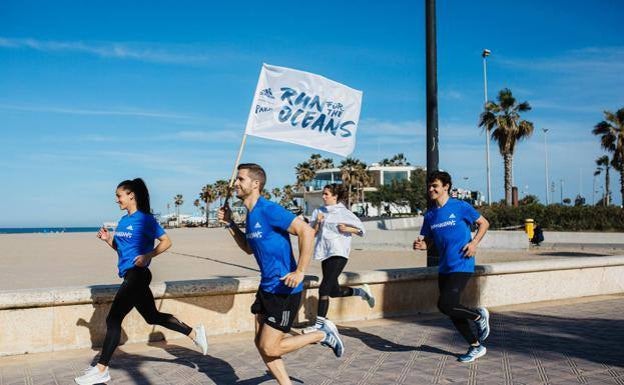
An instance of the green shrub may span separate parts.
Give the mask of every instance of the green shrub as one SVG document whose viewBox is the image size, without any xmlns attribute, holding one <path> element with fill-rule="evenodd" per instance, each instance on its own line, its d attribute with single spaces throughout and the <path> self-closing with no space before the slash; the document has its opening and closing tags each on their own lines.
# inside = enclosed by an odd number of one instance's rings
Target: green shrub
<svg viewBox="0 0 624 385">
<path fill-rule="evenodd" d="M 525 219 L 530 218 L 534 220 L 536 224 L 540 224 L 544 230 L 561 231 L 624 231 L 624 210 L 618 207 L 574 206 L 531 204 L 517 207 L 509 207 L 502 205 L 483 206 L 478 209 L 490 223 L 492 229 L 496 229 L 524 225 Z"/>
</svg>

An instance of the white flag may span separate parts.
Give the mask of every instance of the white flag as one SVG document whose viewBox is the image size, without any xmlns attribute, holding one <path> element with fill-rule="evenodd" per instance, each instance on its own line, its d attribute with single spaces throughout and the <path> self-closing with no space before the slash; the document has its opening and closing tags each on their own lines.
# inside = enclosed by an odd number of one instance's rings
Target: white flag
<svg viewBox="0 0 624 385">
<path fill-rule="evenodd" d="M 249 135 L 297 144 L 345 156 L 353 153 L 361 106 L 362 92 L 318 75 L 292 69 L 263 64 L 247 123 L 245 132 Z"/>
</svg>

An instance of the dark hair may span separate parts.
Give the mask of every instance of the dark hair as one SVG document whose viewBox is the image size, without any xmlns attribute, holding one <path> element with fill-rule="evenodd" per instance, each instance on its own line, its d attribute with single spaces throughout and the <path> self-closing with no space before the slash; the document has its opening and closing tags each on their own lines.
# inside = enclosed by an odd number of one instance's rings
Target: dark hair
<svg viewBox="0 0 624 385">
<path fill-rule="evenodd" d="M 342 202 L 346 201 L 347 196 L 347 192 L 344 186 L 341 184 L 332 183 L 332 184 L 325 185 L 323 189 L 327 189 L 332 195 L 337 196 L 337 200 L 338 202 Z"/>
<path fill-rule="evenodd" d="M 123 188 L 125 191 L 134 193 L 137 204 L 137 209 L 142 212 L 147 214 L 151 214 L 150 199 L 148 190 L 146 184 L 141 178 L 137 178 L 132 180 L 125 180 L 120 183 L 116 188 Z"/>
<path fill-rule="evenodd" d="M 252 180 L 257 180 L 260 184 L 259 189 L 261 192 L 264 188 L 266 181 L 266 174 L 264 170 L 260 165 L 253 163 L 243 163 L 238 166 L 237 169 L 240 170 L 244 169 L 247 170 Z"/>
<path fill-rule="evenodd" d="M 452 182 L 450 174 L 444 171 L 435 171 L 431 173 L 430 173 L 427 178 L 427 184 L 432 184 L 435 180 L 439 180 L 442 184 L 443 186 L 448 184 L 449 188 L 449 192 L 452 188 Z"/>
</svg>

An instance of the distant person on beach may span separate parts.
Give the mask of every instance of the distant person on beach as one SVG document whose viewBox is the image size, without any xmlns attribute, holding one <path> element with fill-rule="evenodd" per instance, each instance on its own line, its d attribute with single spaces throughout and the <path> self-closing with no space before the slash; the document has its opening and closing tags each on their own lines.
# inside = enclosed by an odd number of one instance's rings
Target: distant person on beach
<svg viewBox="0 0 624 385">
<path fill-rule="evenodd" d="M 313 259 L 321 261 L 323 278 L 319 287 L 319 300 L 316 320 L 315 324 L 307 328 L 302 332 L 307 333 L 320 329 L 327 320 L 327 315 L 329 307 L 329 298 L 358 296 L 367 302 L 370 307 L 374 307 L 375 299 L 370 290 L 369 286 L 365 283 L 361 288 L 339 287 L 338 279 L 347 263 L 351 248 L 352 235 L 363 236 L 365 232 L 364 227 L 360 219 L 344 206 L 343 202 L 346 198 L 347 193 L 343 185 L 333 183 L 325 186 L 322 193 L 323 206 L 313 211 L 310 224 L 315 231 L 316 239 Z"/>
<path fill-rule="evenodd" d="M 486 354 L 486 347 L 481 344 L 488 336 L 490 331 L 488 310 L 483 307 L 472 309 L 463 306 L 460 302 L 461 294 L 473 273 L 475 268 L 474 256 L 478 245 L 489 228 L 489 222 L 468 203 L 450 197 L 449 192 L 452 185 L 451 177 L 448 173 L 441 171 L 434 171 L 427 177 L 429 199 L 434 201 L 434 205 L 428 209 L 424 216 L 424 222 L 420 233 L 424 238 L 419 237 L 413 244 L 414 250 L 425 250 L 434 243 L 440 258 L 438 280 L 439 293 L 438 308 L 444 314 L 450 317 L 454 325 L 470 346 L 467 353 L 459 356 L 457 361 L 464 362 L 471 362 Z M 470 226 L 475 223 L 478 227 L 476 235 L 471 239 Z M 469 320 L 475 323 L 478 333 L 478 337 L 473 333 Z"/>
<path fill-rule="evenodd" d="M 538 224 L 537 223 L 534 229 L 534 235 L 532 239 L 530 240 L 534 245 L 539 246 L 544 240 L 544 236 L 542 227 Z"/>
<path fill-rule="evenodd" d="M 118 185 L 116 191 L 116 200 L 121 210 L 127 210 L 127 215 L 122 216 L 113 235 L 103 226 L 96 236 L 118 252 L 118 275 L 124 279 L 115 296 L 106 320 L 107 330 L 100 357 L 96 366 L 91 366 L 85 370 L 81 376 L 75 378 L 75 382 L 80 385 L 100 384 L 110 381 L 109 364 L 112 355 L 120 341 L 122 320 L 135 307 L 148 323 L 162 326 L 189 336 L 205 355 L 207 351 L 207 342 L 204 325 L 200 325 L 193 329 L 170 314 L 159 312 L 156 308 L 153 295 L 149 287 L 152 276 L 148 267 L 152 259 L 167 250 L 172 244 L 168 236 L 151 213 L 148 189 L 142 179 L 138 178 L 133 180 L 125 180 Z M 154 247 L 156 239 L 160 242 Z"/>
<path fill-rule="evenodd" d="M 231 219 L 231 210 L 226 206 L 221 208 L 218 213 L 218 218 L 226 227 L 239 247 L 248 254 L 254 254 L 261 271 L 261 281 L 251 311 L 255 316 L 255 344 L 265 364 L 280 385 L 291 385 L 282 356 L 310 344 L 319 342 L 331 348 L 337 357 L 343 356 L 344 347 L 335 325 L 329 321 L 320 329 L 312 333 L 294 336 L 287 336 L 299 308 L 303 286 L 304 274 L 312 256 L 314 237 L 314 232 L 309 225 L 281 206 L 260 196 L 266 181 L 266 174 L 262 167 L 256 164 L 247 163 L 238 165 L 238 172 L 234 186 L 237 196 L 248 210 L 245 232 L 241 231 Z M 297 263 L 294 257 L 289 234 L 297 235 L 299 247 L 299 258 Z"/>
</svg>

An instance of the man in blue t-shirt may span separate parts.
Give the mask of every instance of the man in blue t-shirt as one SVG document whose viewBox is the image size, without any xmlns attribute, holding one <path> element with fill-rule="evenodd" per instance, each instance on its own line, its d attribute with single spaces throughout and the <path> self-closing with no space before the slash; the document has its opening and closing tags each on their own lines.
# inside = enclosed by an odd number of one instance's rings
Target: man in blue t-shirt
<svg viewBox="0 0 624 385">
<path fill-rule="evenodd" d="M 251 312 L 256 315 L 256 329 L 255 344 L 267 367 L 281 385 L 291 384 L 281 356 L 310 344 L 320 342 L 333 350 L 337 357 L 343 356 L 344 347 L 335 325 L 330 322 L 316 332 L 294 336 L 287 336 L 298 311 L 303 287 L 304 273 L 311 259 L 313 250 L 314 232 L 310 226 L 279 205 L 260 196 L 266 181 L 266 173 L 258 164 L 239 164 L 237 177 L 234 185 L 237 196 L 248 210 L 245 233 L 241 231 L 231 219 L 231 213 L 228 207 L 224 207 L 219 210 L 218 219 L 224 223 L 240 248 L 248 254 L 253 254 L 261 270 L 261 280 Z M 295 260 L 290 241 L 290 234 L 298 236 L 299 254 L 298 264 Z"/>
<path fill-rule="evenodd" d="M 417 250 L 425 250 L 434 243 L 440 258 L 438 279 L 439 293 L 438 308 L 443 313 L 449 316 L 457 329 L 470 345 L 467 353 L 458 357 L 459 362 L 470 362 L 486 354 L 486 348 L 481 343 L 489 336 L 489 313 L 486 308 L 482 307 L 471 309 L 461 305 L 460 300 L 462 292 L 474 272 L 475 266 L 474 258 L 477 247 L 489 227 L 489 222 L 468 203 L 456 199 L 450 198 L 449 194 L 452 184 L 451 177 L 448 173 L 441 171 L 434 171 L 427 178 L 429 199 L 435 203 L 425 212 L 423 225 L 420 233 L 424 238 L 419 237 L 414 243 L 413 247 Z M 468 321 L 474 321 L 478 331 L 478 337 L 473 332 Z M 475 223 L 478 227 L 476 235 L 471 239 L 471 227 Z"/>
</svg>

